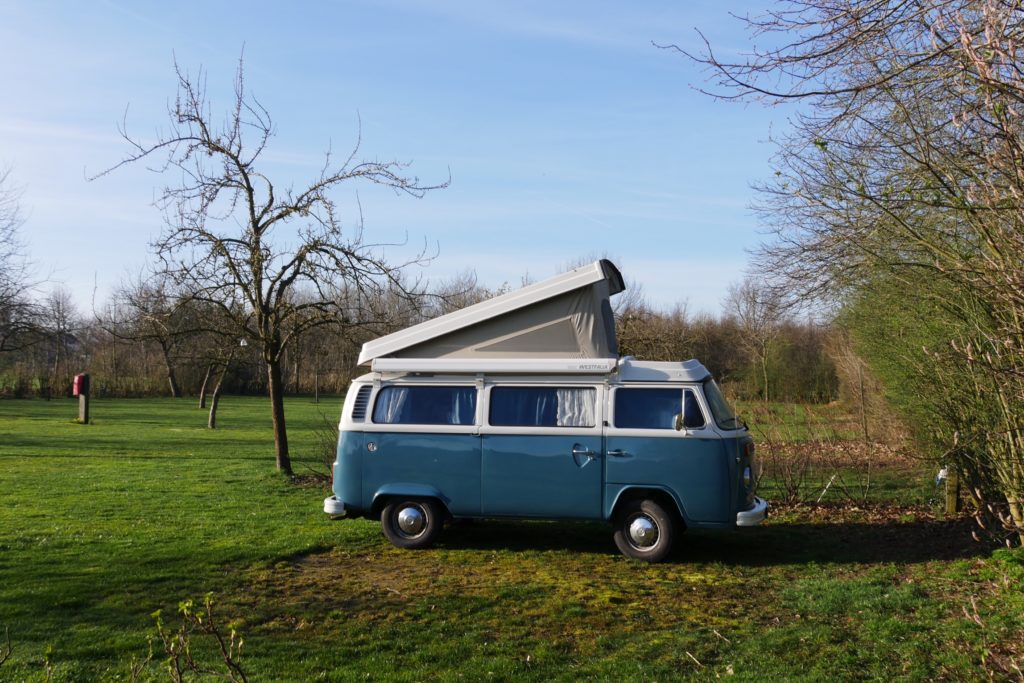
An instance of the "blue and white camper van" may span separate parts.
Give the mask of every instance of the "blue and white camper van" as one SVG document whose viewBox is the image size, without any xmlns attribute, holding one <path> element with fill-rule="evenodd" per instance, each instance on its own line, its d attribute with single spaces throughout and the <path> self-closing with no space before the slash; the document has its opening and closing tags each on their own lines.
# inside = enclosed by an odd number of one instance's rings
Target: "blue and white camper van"
<svg viewBox="0 0 1024 683">
<path fill-rule="evenodd" d="M 618 357 L 609 297 L 625 289 L 620 273 L 609 261 L 599 262 L 365 344 L 359 362 L 371 365 L 371 372 L 353 381 L 343 406 L 332 496 L 323 503 L 326 514 L 380 518 L 386 538 L 401 548 L 421 548 L 433 543 L 446 521 L 455 518 L 525 518 L 611 521 L 616 545 L 625 555 L 653 562 L 666 558 L 677 535 L 687 528 L 728 528 L 757 525 L 767 516 L 768 504 L 755 495 L 757 467 L 752 439 L 700 362 L 647 362 Z"/>
</svg>

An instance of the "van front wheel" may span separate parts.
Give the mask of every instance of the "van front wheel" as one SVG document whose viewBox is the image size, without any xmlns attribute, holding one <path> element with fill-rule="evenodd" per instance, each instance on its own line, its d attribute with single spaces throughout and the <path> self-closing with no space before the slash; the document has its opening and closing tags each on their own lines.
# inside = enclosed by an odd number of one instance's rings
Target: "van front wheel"
<svg viewBox="0 0 1024 683">
<path fill-rule="evenodd" d="M 649 499 L 636 499 L 625 503 L 616 516 L 614 524 L 614 539 L 617 546 L 622 553 L 629 557 L 650 562 L 659 562 L 665 559 L 671 550 L 675 534 L 675 523 L 671 515 L 658 503 Z"/>
<path fill-rule="evenodd" d="M 416 549 L 428 547 L 435 541 L 443 526 L 443 513 L 439 504 L 432 500 L 406 499 L 396 499 L 389 502 L 382 510 L 381 519 L 383 533 L 394 546 L 407 549 Z"/>
</svg>

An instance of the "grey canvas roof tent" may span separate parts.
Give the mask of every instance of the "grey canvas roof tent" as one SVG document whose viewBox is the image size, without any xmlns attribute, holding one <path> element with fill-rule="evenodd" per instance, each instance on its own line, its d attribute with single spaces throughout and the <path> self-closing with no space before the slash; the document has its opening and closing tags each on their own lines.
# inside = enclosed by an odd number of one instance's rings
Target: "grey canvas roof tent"
<svg viewBox="0 0 1024 683">
<path fill-rule="evenodd" d="M 608 298 L 625 290 L 621 274 L 611 261 L 601 260 L 549 279 L 422 323 L 364 344 L 359 359 L 360 365 L 369 363 L 374 372 L 501 372 L 608 373 L 617 368 L 618 352 L 613 315 Z"/>
</svg>

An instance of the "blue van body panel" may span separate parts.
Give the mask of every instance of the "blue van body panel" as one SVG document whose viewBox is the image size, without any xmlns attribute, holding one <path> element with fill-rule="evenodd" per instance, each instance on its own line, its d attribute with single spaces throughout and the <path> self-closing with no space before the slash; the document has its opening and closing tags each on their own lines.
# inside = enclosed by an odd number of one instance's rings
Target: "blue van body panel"
<svg viewBox="0 0 1024 683">
<path fill-rule="evenodd" d="M 362 493 L 362 467 L 365 437 L 363 432 L 341 431 L 333 471 L 333 494 L 348 508 L 359 510 L 364 509 Z"/>
<path fill-rule="evenodd" d="M 609 522 L 613 519 L 615 508 L 624 495 L 633 490 L 653 490 L 662 491 L 673 500 L 680 515 L 687 526 L 691 526 L 691 521 L 686 512 L 685 507 L 676 492 L 664 486 L 656 485 L 639 486 L 631 484 L 617 484 L 607 483 L 604 487 L 604 520 Z"/>
<path fill-rule="evenodd" d="M 685 512 L 686 520 L 692 523 L 726 524 L 735 522 L 735 489 L 726 449 L 721 438 L 703 438 L 681 435 L 673 431 L 664 436 L 641 437 L 609 435 L 607 439 L 607 451 L 623 451 L 621 456 L 609 456 L 606 461 L 605 481 L 608 485 L 619 484 L 670 491 Z"/>
<path fill-rule="evenodd" d="M 417 483 L 393 483 L 382 486 L 373 494 L 373 503 L 383 496 L 396 496 L 420 498 L 434 498 L 444 503 L 446 507 L 450 505 L 451 501 L 446 495 L 438 489 L 429 485 Z"/>
<path fill-rule="evenodd" d="M 385 486 L 399 482 L 429 486 L 439 491 L 454 516 L 478 516 L 481 511 L 480 482 L 480 436 L 464 433 L 369 432 L 364 435 L 367 448 L 363 448 L 362 489 L 361 499 L 367 504 Z M 375 444 L 375 450 L 370 451 L 368 447 L 371 442 Z"/>
<path fill-rule="evenodd" d="M 377 496 L 384 494 L 438 497 L 455 516 L 496 516 L 610 520 L 618 500 L 626 490 L 642 488 L 664 491 L 674 499 L 686 524 L 691 527 L 734 526 L 737 509 L 748 507 L 740 473 L 748 463 L 742 448 L 749 436 L 733 439 L 701 439 L 670 434 L 663 437 L 607 437 L 607 449 L 621 449 L 627 453 L 622 457 L 606 457 L 601 437 L 576 435 L 556 436 L 394 433 L 343 432 L 339 440 L 332 492 L 348 507 L 367 512 Z M 594 458 L 571 455 L 574 445 L 594 452 Z M 372 441 L 377 449 L 371 453 L 365 446 Z"/>
<path fill-rule="evenodd" d="M 598 435 L 512 435 L 490 434 L 483 437 L 481 461 L 481 514 L 491 516 L 537 517 L 569 519 L 602 519 L 602 437 Z M 581 454 L 584 450 L 589 451 L 593 457 Z"/>
</svg>

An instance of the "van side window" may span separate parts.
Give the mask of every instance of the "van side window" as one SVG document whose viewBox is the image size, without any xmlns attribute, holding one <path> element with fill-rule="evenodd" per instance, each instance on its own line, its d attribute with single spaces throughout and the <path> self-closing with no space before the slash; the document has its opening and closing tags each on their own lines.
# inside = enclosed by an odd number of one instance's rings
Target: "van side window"
<svg viewBox="0 0 1024 683">
<path fill-rule="evenodd" d="M 695 395 L 691 390 L 651 388 L 619 388 L 615 394 L 615 426 L 619 428 L 658 429 L 674 429 L 676 416 L 682 410 L 685 418 L 684 425 L 687 429 L 699 429 L 705 427 L 705 420 Z"/>
<path fill-rule="evenodd" d="M 380 424 L 464 425 L 473 425 L 475 420 L 477 392 L 475 387 L 463 386 L 389 386 L 381 389 L 378 393 L 373 412 L 373 422 Z"/>
<path fill-rule="evenodd" d="M 703 429 L 706 425 L 706 421 L 704 417 L 695 393 L 689 390 L 684 390 L 683 396 L 684 414 L 684 427 L 688 429 Z"/>
<path fill-rule="evenodd" d="M 490 425 L 497 426 L 576 427 L 590 428 L 596 424 L 596 390 L 591 387 L 494 387 L 490 394 Z"/>
</svg>

